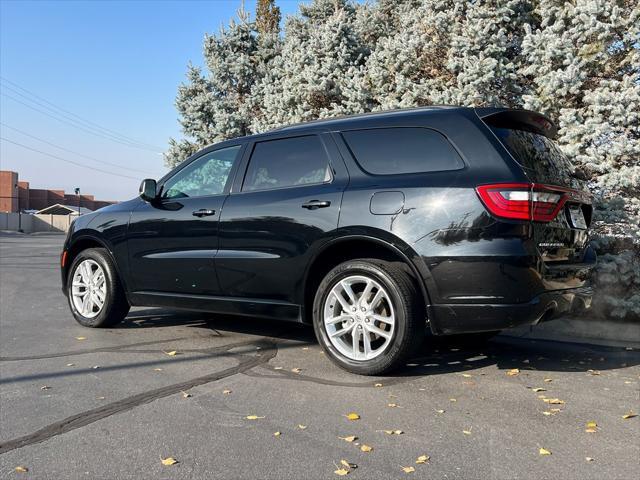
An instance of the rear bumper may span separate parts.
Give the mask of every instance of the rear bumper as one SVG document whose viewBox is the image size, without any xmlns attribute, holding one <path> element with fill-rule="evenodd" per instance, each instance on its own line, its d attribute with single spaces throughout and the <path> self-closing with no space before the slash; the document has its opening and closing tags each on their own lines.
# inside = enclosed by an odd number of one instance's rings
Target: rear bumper
<svg viewBox="0 0 640 480">
<path fill-rule="evenodd" d="M 428 316 L 433 333 L 442 335 L 460 333 L 469 333 L 500 330 L 525 325 L 531 325 L 557 317 L 568 312 L 587 309 L 591 307 L 592 289 L 589 285 L 578 288 L 547 291 L 537 296 L 529 302 L 514 304 L 449 304 L 429 305 L 428 310 Z"/>
</svg>

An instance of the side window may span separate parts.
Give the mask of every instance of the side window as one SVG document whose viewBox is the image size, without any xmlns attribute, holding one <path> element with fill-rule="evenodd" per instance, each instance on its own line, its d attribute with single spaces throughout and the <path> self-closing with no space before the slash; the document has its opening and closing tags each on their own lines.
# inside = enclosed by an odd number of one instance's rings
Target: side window
<svg viewBox="0 0 640 480">
<path fill-rule="evenodd" d="M 242 146 L 233 146 L 208 153 L 199 158 L 172 177 L 164 184 L 162 197 L 170 199 L 213 195 L 222 194 L 229 179 L 230 172 Z"/>
<path fill-rule="evenodd" d="M 328 158 L 324 148 L 318 136 L 314 135 L 267 141 L 256 143 L 251 156 L 243 185 L 242 191 L 264 190 L 321 183 L 330 181 L 331 177 Z"/>
<path fill-rule="evenodd" d="M 464 165 L 458 153 L 443 135 L 433 130 L 427 128 L 401 127 L 360 130 L 344 131 L 342 135 L 353 155 L 361 167 L 368 173 L 378 175 L 385 175 L 444 171 L 462 169 Z"/>
</svg>

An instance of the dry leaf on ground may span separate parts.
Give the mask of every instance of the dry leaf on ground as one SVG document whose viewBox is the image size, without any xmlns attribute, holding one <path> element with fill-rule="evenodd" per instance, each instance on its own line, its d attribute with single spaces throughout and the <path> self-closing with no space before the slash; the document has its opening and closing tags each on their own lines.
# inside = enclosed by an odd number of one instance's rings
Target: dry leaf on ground
<svg viewBox="0 0 640 480">
<path fill-rule="evenodd" d="M 246 419 L 251 420 L 264 419 L 265 417 L 266 416 L 249 415 L 245 417 Z"/>
<path fill-rule="evenodd" d="M 383 387 L 383 384 L 381 383 L 378 383 L 374 384 L 374 387 Z"/>
<path fill-rule="evenodd" d="M 467 435 L 471 435 L 472 434 L 471 430 L 463 430 L 463 434 Z"/>
<path fill-rule="evenodd" d="M 565 401 L 561 400 L 557 398 L 544 398 L 542 399 L 545 403 L 552 404 L 565 404 Z"/>
<path fill-rule="evenodd" d="M 533 388 L 532 391 L 537 393 L 538 392 L 545 392 L 546 390 L 546 389 L 538 387 L 539 388 Z"/>
<path fill-rule="evenodd" d="M 545 455 L 552 455 L 552 453 L 548 450 L 544 448 L 540 448 L 539 450 L 539 454 L 544 456 Z"/>
<path fill-rule="evenodd" d="M 594 458 L 590 457 L 585 457 L 585 459 L 587 462 L 591 462 L 594 461 Z"/>
<path fill-rule="evenodd" d="M 302 430 L 306 429 L 307 427 L 306 425 L 298 424 L 298 428 Z"/>
<path fill-rule="evenodd" d="M 363 444 L 362 446 L 361 444 L 360 450 L 366 453 L 373 451 L 373 447 L 369 446 L 365 444 Z"/>
<path fill-rule="evenodd" d="M 429 462 L 430 458 L 430 456 L 426 455 L 422 455 L 420 456 L 419 456 L 415 463 L 418 464 L 424 464 Z"/>
<path fill-rule="evenodd" d="M 177 351 L 173 350 L 174 351 L 164 352 L 164 353 L 169 356 L 175 356 L 179 354 Z"/>
<path fill-rule="evenodd" d="M 47 390 L 51 389 L 51 387 L 46 385 L 44 385 L 39 388 L 42 390 Z"/>
<path fill-rule="evenodd" d="M 190 393 L 186 392 L 182 392 L 183 399 L 184 398 L 189 398 L 193 396 Z"/>
<path fill-rule="evenodd" d="M 435 411 L 440 414 L 446 413 L 445 412 L 445 410 L 443 409 L 439 409 Z"/>
<path fill-rule="evenodd" d="M 82 336 L 74 337 L 77 339 L 75 340 L 81 341 L 86 340 L 86 337 Z"/>
<path fill-rule="evenodd" d="M 224 389 L 222 393 L 225 395 L 228 395 L 232 393 L 232 390 L 228 389 Z"/>
<path fill-rule="evenodd" d="M 506 372 L 506 375 L 511 376 L 515 376 L 519 375 L 520 371 L 518 368 L 513 368 L 515 369 L 511 369 Z"/>
<path fill-rule="evenodd" d="M 350 443 L 355 441 L 359 437 L 351 435 L 353 436 L 339 437 L 338 438 Z"/>
<path fill-rule="evenodd" d="M 360 416 L 356 413 L 349 413 L 343 416 L 347 417 L 346 418 L 352 421 L 359 420 L 360 418 Z"/>
<path fill-rule="evenodd" d="M 404 433 L 402 430 L 383 430 L 383 432 L 389 435 L 400 435 Z"/>
<path fill-rule="evenodd" d="M 633 418 L 637 416 L 637 414 L 631 411 L 630 412 L 622 416 L 623 419 L 629 419 Z"/>
<path fill-rule="evenodd" d="M 280 431 L 276 431 L 275 433 L 274 431 L 274 436 L 278 437 L 279 435 L 280 437 L 281 433 Z"/>
<path fill-rule="evenodd" d="M 334 472 L 336 475 L 343 476 L 347 475 L 349 472 L 350 471 L 344 468 L 338 468 L 340 469 L 336 469 Z"/>
<path fill-rule="evenodd" d="M 14 470 L 19 473 L 24 473 L 28 472 L 28 468 L 23 466 L 16 466 Z"/>
<path fill-rule="evenodd" d="M 166 466 L 170 466 L 179 463 L 176 459 L 172 457 L 170 457 L 163 459 L 161 457 L 161 463 Z"/>
<path fill-rule="evenodd" d="M 301 372 L 301 368 L 293 368 L 291 371 L 294 373 L 299 373 Z"/>
<path fill-rule="evenodd" d="M 553 379 L 549 378 L 545 378 L 543 381 L 547 383 L 549 383 L 553 381 Z"/>
<path fill-rule="evenodd" d="M 411 466 L 406 466 L 408 467 L 402 467 L 402 470 L 406 473 L 411 473 L 415 472 L 415 468 Z"/>
</svg>

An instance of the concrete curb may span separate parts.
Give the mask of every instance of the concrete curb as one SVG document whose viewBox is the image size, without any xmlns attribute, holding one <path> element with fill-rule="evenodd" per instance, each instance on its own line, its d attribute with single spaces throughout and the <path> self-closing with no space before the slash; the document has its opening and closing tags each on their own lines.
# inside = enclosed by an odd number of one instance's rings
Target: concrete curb
<svg viewBox="0 0 640 480">
<path fill-rule="evenodd" d="M 610 320 L 573 318 L 569 317 L 563 317 L 537 325 L 521 327 L 506 330 L 501 334 L 510 337 L 560 341 L 617 347 L 640 349 L 640 324 Z"/>
</svg>

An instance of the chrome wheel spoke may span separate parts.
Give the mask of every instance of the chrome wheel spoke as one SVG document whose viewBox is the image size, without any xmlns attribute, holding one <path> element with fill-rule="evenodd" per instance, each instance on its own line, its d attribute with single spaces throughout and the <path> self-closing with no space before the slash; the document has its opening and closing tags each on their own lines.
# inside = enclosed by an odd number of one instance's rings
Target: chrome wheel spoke
<svg viewBox="0 0 640 480">
<path fill-rule="evenodd" d="M 352 318 L 348 315 L 338 315 L 338 316 L 327 318 L 325 318 L 325 323 L 326 325 L 330 325 L 342 322 L 347 321 Z"/>
<path fill-rule="evenodd" d="M 349 312 L 351 307 L 340 293 L 336 292 L 333 292 L 333 296 L 337 299 L 345 313 Z"/>
<path fill-rule="evenodd" d="M 340 330 L 338 330 L 330 334 L 330 337 L 334 338 L 339 337 L 340 337 L 347 334 L 353 330 L 355 325 L 356 324 L 351 324 L 346 327 Z"/>
<path fill-rule="evenodd" d="M 356 296 L 355 295 L 351 287 L 347 282 L 343 281 L 342 280 L 341 285 L 343 289 L 349 298 L 351 306 L 354 306 L 357 302 Z"/>
<path fill-rule="evenodd" d="M 392 335 L 389 331 L 384 330 L 372 324 L 371 324 L 366 327 L 368 331 L 386 339 L 390 339 Z"/>
</svg>

